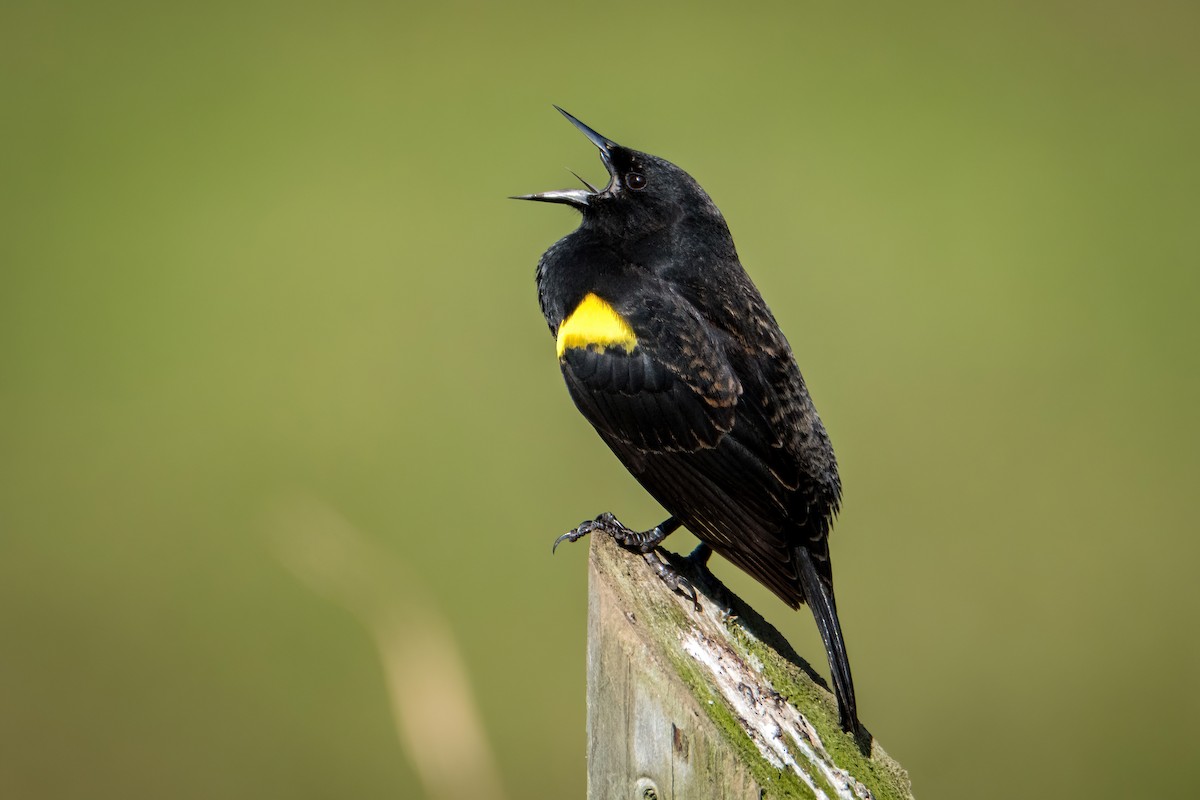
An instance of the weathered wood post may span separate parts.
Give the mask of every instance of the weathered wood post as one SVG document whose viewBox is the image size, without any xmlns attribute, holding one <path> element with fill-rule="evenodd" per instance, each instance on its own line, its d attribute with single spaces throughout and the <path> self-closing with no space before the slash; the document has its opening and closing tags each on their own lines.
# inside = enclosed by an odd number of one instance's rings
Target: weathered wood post
<svg viewBox="0 0 1200 800">
<path fill-rule="evenodd" d="M 638 556 L 622 551 L 608 536 L 592 535 L 590 548 L 588 652 L 588 800 L 750 800 L 792 798 L 862 799 L 912 798 L 908 774 L 868 737 L 859 741 L 840 731 L 835 701 L 776 630 L 714 579 L 706 579 L 680 558 L 672 562 L 695 586 L 702 608 L 697 612 L 690 601 L 670 591 Z"/>
</svg>

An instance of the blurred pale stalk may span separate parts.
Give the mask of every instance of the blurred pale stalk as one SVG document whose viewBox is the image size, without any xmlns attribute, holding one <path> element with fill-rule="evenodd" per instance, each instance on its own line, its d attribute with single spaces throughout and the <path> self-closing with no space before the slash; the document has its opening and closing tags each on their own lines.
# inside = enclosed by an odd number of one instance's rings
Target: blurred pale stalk
<svg viewBox="0 0 1200 800">
<path fill-rule="evenodd" d="M 424 588 L 402 564 L 379 549 L 328 505 L 312 498 L 296 497 L 279 502 L 270 515 L 269 533 L 280 561 L 312 590 L 342 605 L 363 624 L 374 640 L 381 659 L 393 717 L 401 743 L 414 764 L 430 800 L 500 800 L 504 796 L 495 763 L 470 686 L 466 666 L 447 621 L 438 612 Z"/>
</svg>

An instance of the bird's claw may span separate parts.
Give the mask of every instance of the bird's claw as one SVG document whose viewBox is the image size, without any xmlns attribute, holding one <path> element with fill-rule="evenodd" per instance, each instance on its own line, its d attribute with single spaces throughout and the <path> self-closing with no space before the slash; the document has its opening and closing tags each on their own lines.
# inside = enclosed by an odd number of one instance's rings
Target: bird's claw
<svg viewBox="0 0 1200 800">
<path fill-rule="evenodd" d="M 612 524 L 617 521 L 611 513 L 605 512 L 594 519 L 585 521 L 574 529 L 558 537 L 552 545 L 552 555 L 556 550 L 563 541 L 575 542 L 596 530 L 608 530 Z"/>
<path fill-rule="evenodd" d="M 595 531 L 603 531 L 608 533 L 621 544 L 627 546 L 626 541 L 628 534 L 636 534 L 620 523 L 612 513 L 604 512 L 594 519 L 585 521 L 574 529 L 558 537 L 552 547 L 552 555 L 563 541 L 575 542 Z"/>
<path fill-rule="evenodd" d="M 558 546 L 564 541 L 574 542 L 586 535 L 590 531 L 581 531 L 582 525 L 580 527 L 563 534 L 556 538 L 552 546 L 552 555 L 556 552 Z"/>
</svg>

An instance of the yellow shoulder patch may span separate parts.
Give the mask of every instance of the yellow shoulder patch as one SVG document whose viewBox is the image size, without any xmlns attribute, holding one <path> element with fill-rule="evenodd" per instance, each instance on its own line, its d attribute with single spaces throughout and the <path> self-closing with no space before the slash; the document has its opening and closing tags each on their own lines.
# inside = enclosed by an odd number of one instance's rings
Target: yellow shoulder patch
<svg viewBox="0 0 1200 800">
<path fill-rule="evenodd" d="M 567 349 L 594 346 L 601 348 L 621 347 L 628 353 L 636 347 L 637 338 L 628 322 L 608 303 L 593 293 L 589 293 L 560 325 L 557 332 L 557 354 L 560 359 Z"/>
</svg>

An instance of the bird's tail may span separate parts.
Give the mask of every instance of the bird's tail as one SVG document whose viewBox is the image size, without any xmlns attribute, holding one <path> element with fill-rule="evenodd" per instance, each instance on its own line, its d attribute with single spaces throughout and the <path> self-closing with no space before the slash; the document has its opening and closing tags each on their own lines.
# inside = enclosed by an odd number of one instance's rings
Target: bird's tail
<svg viewBox="0 0 1200 800">
<path fill-rule="evenodd" d="M 805 547 L 797 547 L 800 583 L 806 600 L 813 613 L 828 656 L 834 690 L 838 703 L 842 728 L 857 735 L 859 730 L 853 682 L 831 585 L 827 585 L 819 575 L 812 556 Z"/>
</svg>

